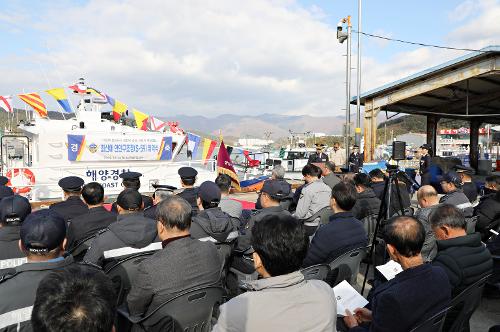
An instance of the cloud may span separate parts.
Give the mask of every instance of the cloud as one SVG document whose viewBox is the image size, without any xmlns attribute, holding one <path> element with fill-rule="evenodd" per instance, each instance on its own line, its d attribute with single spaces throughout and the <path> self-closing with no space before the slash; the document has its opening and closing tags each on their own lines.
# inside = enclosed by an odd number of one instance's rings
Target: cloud
<svg viewBox="0 0 500 332">
<path fill-rule="evenodd" d="M 316 7 L 306 9 L 291 1 L 274 1 L 254 0 L 235 3 L 231 0 L 213 2 L 199 1 L 107 1 L 104 7 L 100 1 L 94 0 L 79 6 L 67 5 L 56 8 L 45 8 L 43 21 L 37 20 L 30 28 L 36 29 L 41 35 L 40 43 L 47 46 L 40 52 L 33 52 L 22 59 L 0 57 L 0 71 L 4 77 L 15 77 L 15 79 L 0 81 L 0 89 L 11 91 L 15 89 L 45 90 L 47 86 L 44 76 L 54 85 L 71 83 L 82 75 L 89 84 L 138 109 L 155 115 L 184 114 L 201 114 L 210 116 L 225 113 L 248 114 L 279 113 L 323 115 L 327 112 L 333 115 L 339 113 L 343 103 L 344 45 L 337 44 L 335 30 L 319 19 L 323 13 Z"/>
<path fill-rule="evenodd" d="M 453 22 L 459 22 L 472 16 L 479 6 L 478 1 L 470 0 L 468 0 L 461 3 L 452 10 L 452 11 L 448 13 L 448 19 Z"/>
</svg>

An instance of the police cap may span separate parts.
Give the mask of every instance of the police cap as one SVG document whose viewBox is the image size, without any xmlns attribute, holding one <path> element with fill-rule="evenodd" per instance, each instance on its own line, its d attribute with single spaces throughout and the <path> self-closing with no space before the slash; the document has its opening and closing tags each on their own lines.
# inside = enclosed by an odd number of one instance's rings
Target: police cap
<svg viewBox="0 0 500 332">
<path fill-rule="evenodd" d="M 5 186 L 9 181 L 9 179 L 8 178 L 4 176 L 0 176 L 0 185 Z"/>
<path fill-rule="evenodd" d="M 181 178 L 194 178 L 197 176 L 198 172 L 194 168 L 185 166 L 186 167 L 183 167 L 179 168 L 178 173 Z"/>
<path fill-rule="evenodd" d="M 141 173 L 132 171 L 127 171 L 129 172 L 124 172 L 119 175 L 120 178 L 127 180 L 139 179 L 142 175 Z"/>
<path fill-rule="evenodd" d="M 123 190 L 118 196 L 116 201 L 117 205 L 121 207 L 122 209 L 130 211 L 139 210 L 141 207 L 143 202 L 142 195 L 136 190 L 128 188 L 128 189 Z"/>
<path fill-rule="evenodd" d="M 10 187 L 6 186 L 0 185 L 0 200 L 4 199 L 2 198 L 13 196 L 14 194 L 13 190 Z"/>
<path fill-rule="evenodd" d="M 430 144 L 424 144 L 420 146 L 420 148 L 428 150 L 431 150 L 432 148 Z"/>
<path fill-rule="evenodd" d="M 24 247 L 29 251 L 33 253 L 46 253 L 58 247 L 62 244 L 66 234 L 66 222 L 62 216 L 50 209 L 44 209 L 32 213 L 25 219 L 20 228 L 20 237 Z"/>
<path fill-rule="evenodd" d="M 271 179 L 270 180 L 266 180 L 263 185 L 261 192 L 263 192 L 276 199 L 282 199 L 286 197 L 290 194 L 290 190 L 288 185 L 282 181 Z"/>
<path fill-rule="evenodd" d="M 220 202 L 221 197 L 221 193 L 220 189 L 214 182 L 210 181 L 204 181 L 200 186 L 198 192 L 198 197 L 200 197 L 202 201 L 209 203 L 216 203 Z"/>
<path fill-rule="evenodd" d="M 155 190 L 170 191 L 172 192 L 176 190 L 177 188 L 178 187 L 168 185 L 164 185 L 153 183 L 152 186 Z"/>
<path fill-rule="evenodd" d="M 70 176 L 62 178 L 58 181 L 58 185 L 65 191 L 70 192 L 76 192 L 81 191 L 82 187 L 84 184 L 84 180 L 81 178 L 77 176 Z"/>
<path fill-rule="evenodd" d="M 27 198 L 18 195 L 14 195 L 0 200 L 0 223 L 9 224 L 18 224 L 24 221 L 27 216 L 31 213 L 31 206 Z"/>
<path fill-rule="evenodd" d="M 461 165 L 456 165 L 455 168 L 457 173 L 463 173 L 470 174 L 474 174 L 474 170 L 473 168 Z"/>
</svg>

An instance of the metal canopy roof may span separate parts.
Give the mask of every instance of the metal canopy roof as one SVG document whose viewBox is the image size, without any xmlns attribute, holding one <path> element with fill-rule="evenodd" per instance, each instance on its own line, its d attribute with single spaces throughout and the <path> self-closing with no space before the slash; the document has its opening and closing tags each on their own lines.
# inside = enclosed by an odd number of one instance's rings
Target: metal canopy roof
<svg viewBox="0 0 500 332">
<path fill-rule="evenodd" d="M 463 119 L 482 118 L 489 123 L 500 123 L 500 46 L 489 46 L 478 52 L 474 52 L 378 88 L 361 95 L 361 104 L 365 106 L 365 113 L 373 110 L 377 112 L 381 110 L 400 113 L 428 115 L 435 115 L 447 118 L 459 118 Z M 356 103 L 356 96 L 351 101 L 352 105 Z"/>
</svg>

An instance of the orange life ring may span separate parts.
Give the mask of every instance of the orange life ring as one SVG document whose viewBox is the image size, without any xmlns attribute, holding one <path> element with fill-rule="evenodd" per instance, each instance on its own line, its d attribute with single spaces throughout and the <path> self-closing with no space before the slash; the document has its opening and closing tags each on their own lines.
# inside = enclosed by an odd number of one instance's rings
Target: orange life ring
<svg viewBox="0 0 500 332">
<path fill-rule="evenodd" d="M 30 169 L 25 168 L 21 169 L 13 169 L 9 170 L 6 174 L 6 176 L 9 180 L 6 186 L 10 186 L 14 192 L 14 193 L 19 194 L 25 194 L 30 192 L 32 188 L 30 186 L 24 187 L 12 187 L 11 179 L 20 175 L 24 176 L 27 181 L 27 184 L 32 185 L 36 184 L 35 183 L 35 177 L 33 173 Z"/>
</svg>

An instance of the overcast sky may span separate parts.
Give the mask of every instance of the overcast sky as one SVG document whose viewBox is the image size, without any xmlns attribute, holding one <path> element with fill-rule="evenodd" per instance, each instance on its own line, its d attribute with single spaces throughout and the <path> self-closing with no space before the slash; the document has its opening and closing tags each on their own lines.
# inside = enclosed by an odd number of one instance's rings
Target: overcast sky
<svg viewBox="0 0 500 332">
<path fill-rule="evenodd" d="M 357 1 L 265 0 L 213 0 L 71 1 L 1 1 L 0 26 L 3 41 L 0 50 L 0 95 L 42 91 L 71 84 L 80 77 L 84 77 L 88 84 L 143 112 L 168 117 L 180 114 L 214 116 L 226 113 L 243 115 L 267 113 L 325 115 L 342 115 L 345 102 L 345 45 L 336 41 L 336 25 L 340 18 L 351 14 L 356 29 Z M 455 1 L 449 0 L 391 1 L 364 0 L 363 31 L 395 38 L 466 48 L 479 48 L 500 43 L 500 4 L 497 0 Z M 363 37 L 363 92 L 458 56 L 467 52 L 439 50 L 389 42 Z M 48 94 L 42 93 L 42 97 L 51 110 L 57 110 L 57 106 Z M 356 36 L 353 34 L 353 67 L 356 66 Z M 23 107 L 22 102 L 16 98 L 14 107 Z"/>
</svg>

